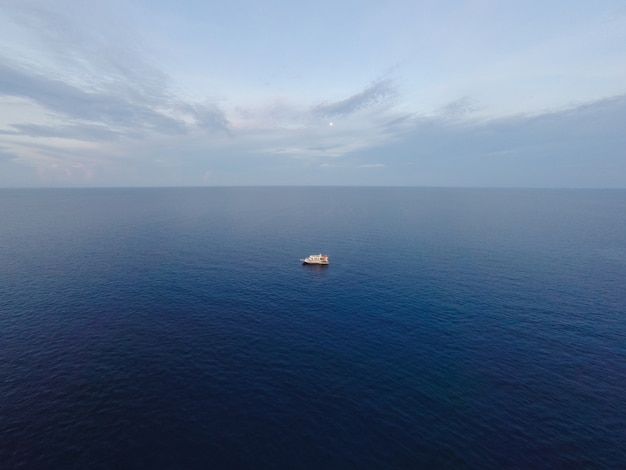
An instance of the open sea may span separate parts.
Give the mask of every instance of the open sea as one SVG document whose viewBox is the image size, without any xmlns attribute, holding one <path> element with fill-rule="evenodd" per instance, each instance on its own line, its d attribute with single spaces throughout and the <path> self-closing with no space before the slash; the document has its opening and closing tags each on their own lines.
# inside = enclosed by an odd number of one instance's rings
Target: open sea
<svg viewBox="0 0 626 470">
<path fill-rule="evenodd" d="M 271 469 L 560 468 L 626 468 L 626 190 L 568 190 L 286 187 L 248 188 L 0 190 L 0 469 L 239 468 Z M 328 267 L 303 266 L 299 259 L 318 252 L 330 255 Z"/>
</svg>

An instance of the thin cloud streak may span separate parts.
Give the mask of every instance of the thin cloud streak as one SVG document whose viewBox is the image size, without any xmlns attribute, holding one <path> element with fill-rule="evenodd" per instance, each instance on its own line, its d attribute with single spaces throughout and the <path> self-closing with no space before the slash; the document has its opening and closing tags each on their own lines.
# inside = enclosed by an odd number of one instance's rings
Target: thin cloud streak
<svg viewBox="0 0 626 470">
<path fill-rule="evenodd" d="M 34 124 L 12 124 L 11 128 L 15 130 L 0 130 L 0 135 L 25 136 L 36 138 L 48 138 L 52 137 L 83 141 L 111 141 L 119 139 L 121 134 L 112 130 L 108 127 L 97 125 L 78 125 L 56 126 L 49 126 Z"/>
<path fill-rule="evenodd" d="M 170 100 L 153 99 L 128 92 L 128 88 L 116 88 L 110 85 L 108 90 L 100 92 L 87 91 L 58 79 L 49 78 L 41 73 L 31 70 L 26 70 L 0 62 L 0 94 L 5 96 L 25 98 L 51 111 L 73 119 L 105 124 L 113 128 L 133 130 L 150 130 L 161 133 L 176 134 L 185 134 L 189 128 L 193 126 L 213 131 L 228 131 L 228 124 L 223 112 L 214 105 L 189 104 Z M 193 118 L 191 125 L 175 115 L 182 111 L 190 114 Z M 174 116 L 165 115 L 169 110 Z M 19 128 L 20 124 L 14 124 L 13 128 Z"/>
<path fill-rule="evenodd" d="M 56 136 L 70 137 L 69 130 L 76 129 L 78 139 L 88 138 L 101 139 L 116 138 L 121 135 L 135 138 L 153 133 L 177 135 L 184 135 L 197 128 L 210 132 L 228 132 L 229 125 L 223 111 L 214 103 L 189 102 L 176 94 L 166 73 L 147 63 L 136 48 L 141 41 L 103 10 L 95 6 L 98 17 L 94 19 L 92 8 L 79 5 L 70 5 L 73 16 L 68 15 L 68 9 L 31 0 L 24 0 L 19 2 L 9 2 L 6 12 L 37 46 L 46 53 L 41 59 L 27 61 L 20 55 L 0 57 L 0 95 L 23 98 L 43 108 L 62 121 L 72 120 L 71 125 L 62 124 L 56 133 L 49 123 L 10 123 L 13 130 L 24 131 L 24 136 Z M 97 126 L 109 128 L 109 132 L 103 129 L 96 132 Z"/>
<path fill-rule="evenodd" d="M 364 90 L 343 100 L 332 103 L 326 103 L 318 105 L 313 108 L 313 114 L 319 116 L 326 118 L 333 118 L 348 115 L 374 107 L 380 107 L 390 103 L 392 99 L 397 95 L 396 90 L 392 84 L 391 80 L 382 80 L 375 82 Z"/>
</svg>

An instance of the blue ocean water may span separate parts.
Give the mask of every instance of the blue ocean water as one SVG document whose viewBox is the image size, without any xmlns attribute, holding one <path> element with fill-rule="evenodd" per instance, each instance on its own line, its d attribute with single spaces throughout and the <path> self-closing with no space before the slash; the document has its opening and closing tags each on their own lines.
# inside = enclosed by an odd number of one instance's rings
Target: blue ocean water
<svg viewBox="0 0 626 470">
<path fill-rule="evenodd" d="M 0 190 L 0 467 L 11 468 L 625 468 L 626 457 L 626 191 L 385 188 L 194 188 L 190 189 L 110 189 Z M 328 267 L 302 266 L 298 259 L 320 251 L 331 255 Z"/>
</svg>

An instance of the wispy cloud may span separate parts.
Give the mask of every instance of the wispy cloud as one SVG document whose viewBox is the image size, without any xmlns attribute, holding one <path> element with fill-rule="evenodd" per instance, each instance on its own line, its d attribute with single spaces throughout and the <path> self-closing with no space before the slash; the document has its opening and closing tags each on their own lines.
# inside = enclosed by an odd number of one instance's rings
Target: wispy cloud
<svg viewBox="0 0 626 470">
<path fill-rule="evenodd" d="M 214 105 L 189 104 L 172 97 L 167 98 L 142 95 L 129 87 L 110 84 L 101 91 L 92 91 L 60 79 L 50 78 L 39 71 L 24 68 L 2 61 L 0 65 L 0 95 L 24 98 L 39 105 L 49 111 L 67 118 L 110 126 L 112 130 L 108 135 L 115 135 L 114 129 L 133 131 L 151 130 L 156 132 L 172 134 L 183 134 L 191 127 L 197 127 L 209 130 L 227 130 L 228 124 L 223 112 Z M 18 129 L 25 128 L 23 124 L 17 123 L 12 126 Z M 189 122 L 183 118 L 186 113 L 193 119 Z"/>
<path fill-rule="evenodd" d="M 83 6 L 72 4 L 73 19 L 59 6 L 25 0 L 21 2 L 10 2 L 7 11 L 16 23 L 26 30 L 26 37 L 35 38 L 40 49 L 46 51 L 45 55 L 26 61 L 18 55 L 0 57 L 0 96 L 18 97 L 25 99 L 64 121 L 71 120 L 71 126 L 64 123 L 59 126 L 17 122 L 11 123 L 14 130 L 28 136 L 57 136 L 70 137 L 73 130 L 78 131 L 76 138 L 110 139 L 122 135 L 137 137 L 151 132 L 182 135 L 194 129 L 209 131 L 228 131 L 228 122 L 223 111 L 214 103 L 194 103 L 177 95 L 164 72 L 146 62 L 134 48 L 140 42 L 121 26 L 112 21 L 94 22 L 93 17 Z M 112 33 L 122 36 L 113 38 Z"/>
<path fill-rule="evenodd" d="M 19 136 L 26 136 L 36 138 L 62 138 L 75 140 L 92 141 L 110 141 L 118 139 L 120 134 L 112 130 L 108 127 L 100 125 L 92 125 L 86 124 L 49 126 L 34 124 L 29 124 L 13 124 L 10 126 L 13 130 L 0 130 L 0 135 Z"/>
<path fill-rule="evenodd" d="M 20 30 L 27 53 L 23 54 L 21 49 L 4 52 L 18 63 L 29 65 L 34 69 L 43 71 L 46 76 L 56 77 L 74 84 L 79 84 L 87 90 L 95 90 L 116 84 L 118 88 L 126 87 L 126 93 L 136 99 L 142 96 L 167 97 L 169 80 L 166 74 L 147 60 L 143 50 L 141 38 L 104 4 L 92 3 L 79 3 L 69 0 L 57 0 L 46 2 L 35 0 L 8 0 L 4 12 Z"/>
<path fill-rule="evenodd" d="M 440 109 L 440 114 L 443 118 L 450 119 L 457 119 L 466 117 L 469 114 L 477 110 L 476 106 L 473 102 L 469 97 L 465 96 L 450 102 Z"/>
<path fill-rule="evenodd" d="M 391 80 L 378 80 L 362 91 L 343 100 L 331 103 L 323 103 L 318 105 L 313 108 L 313 114 L 326 118 L 331 118 L 348 115 L 374 107 L 379 107 L 389 104 L 396 95 L 396 90 Z"/>
</svg>

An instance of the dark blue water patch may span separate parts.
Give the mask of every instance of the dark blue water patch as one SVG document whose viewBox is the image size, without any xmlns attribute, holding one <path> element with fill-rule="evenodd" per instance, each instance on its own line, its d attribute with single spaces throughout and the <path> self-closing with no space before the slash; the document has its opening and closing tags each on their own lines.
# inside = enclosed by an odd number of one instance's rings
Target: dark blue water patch
<svg viewBox="0 0 626 470">
<path fill-rule="evenodd" d="M 617 191 L 465 190 L 389 188 L 219 188 L 211 189 L 91 190 L 0 190 L 0 312 L 1 350 L 0 459 L 10 468 L 156 467 L 161 468 L 239 467 L 494 468 L 578 467 L 621 468 L 626 460 L 622 444 L 625 440 L 626 328 L 623 315 L 626 302 L 626 192 Z M 329 267 L 302 266 L 298 259 L 322 251 L 331 255 Z"/>
</svg>

